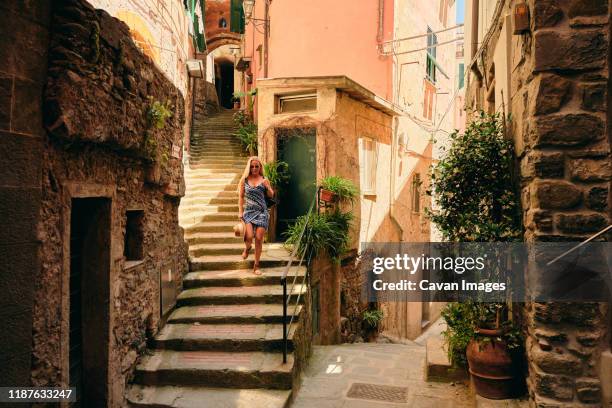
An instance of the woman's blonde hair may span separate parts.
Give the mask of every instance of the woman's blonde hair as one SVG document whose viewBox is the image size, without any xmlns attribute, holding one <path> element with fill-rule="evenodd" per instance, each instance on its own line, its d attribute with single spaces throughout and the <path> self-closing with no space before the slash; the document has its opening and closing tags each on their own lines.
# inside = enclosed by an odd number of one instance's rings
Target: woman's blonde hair
<svg viewBox="0 0 612 408">
<path fill-rule="evenodd" d="M 260 172 L 259 174 L 263 177 L 265 177 L 264 172 L 263 164 L 261 160 L 260 160 L 258 156 L 252 156 L 248 158 L 245 169 L 238 185 L 238 192 L 240 192 L 241 188 L 241 187 L 250 174 L 250 170 L 251 162 L 255 160 L 260 163 Z"/>
</svg>

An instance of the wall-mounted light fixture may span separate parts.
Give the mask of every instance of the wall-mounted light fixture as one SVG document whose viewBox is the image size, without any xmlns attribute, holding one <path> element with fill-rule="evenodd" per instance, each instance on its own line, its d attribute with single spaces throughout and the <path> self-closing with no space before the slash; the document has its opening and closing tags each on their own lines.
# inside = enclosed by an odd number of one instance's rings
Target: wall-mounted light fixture
<svg viewBox="0 0 612 408">
<path fill-rule="evenodd" d="M 246 20 L 251 19 L 253 11 L 255 0 L 244 0 L 243 2 L 243 6 L 245 18 Z"/>
<path fill-rule="evenodd" d="M 513 14 L 514 26 L 513 34 L 521 34 L 526 31 L 529 31 L 530 26 L 529 19 L 529 9 L 527 3 L 519 3 L 514 6 Z"/>
</svg>

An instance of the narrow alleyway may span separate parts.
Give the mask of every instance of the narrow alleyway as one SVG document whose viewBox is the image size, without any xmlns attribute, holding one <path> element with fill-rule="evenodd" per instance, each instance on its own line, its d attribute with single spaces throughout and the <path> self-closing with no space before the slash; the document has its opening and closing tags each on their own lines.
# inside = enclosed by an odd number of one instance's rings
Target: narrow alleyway
<svg viewBox="0 0 612 408">
<path fill-rule="evenodd" d="M 280 246 L 265 244 L 261 262 L 263 275 L 252 275 L 253 260 L 242 261 L 240 257 L 243 247 L 241 240 L 233 236 L 232 227 L 238 221 L 237 186 L 247 158 L 233 133 L 232 111 L 227 110 L 205 121 L 195 121 L 190 168 L 185 170 L 187 191 L 181 203 L 179 216 L 190 251 L 190 273 L 184 277 L 184 291 L 179 295 L 176 309 L 169 318 L 168 323 L 154 339 L 153 348 L 137 367 L 135 383 L 129 394 L 129 400 L 135 406 L 199 407 L 203 406 L 218 407 L 283 407 L 290 396 L 294 371 L 293 355 L 289 355 L 287 364 L 282 364 L 282 289 L 279 282 L 287 254 Z"/>
</svg>

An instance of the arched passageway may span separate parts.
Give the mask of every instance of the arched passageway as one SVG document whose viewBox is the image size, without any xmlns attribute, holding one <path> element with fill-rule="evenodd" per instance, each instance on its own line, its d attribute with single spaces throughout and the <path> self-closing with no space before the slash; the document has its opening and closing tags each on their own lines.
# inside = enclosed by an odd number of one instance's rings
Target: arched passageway
<svg viewBox="0 0 612 408">
<path fill-rule="evenodd" d="M 215 62 L 215 82 L 217 94 L 219 100 L 219 104 L 223 107 L 229 109 L 233 108 L 233 103 L 232 98 L 234 90 L 234 65 L 232 62 L 225 60 L 220 60 Z"/>
</svg>

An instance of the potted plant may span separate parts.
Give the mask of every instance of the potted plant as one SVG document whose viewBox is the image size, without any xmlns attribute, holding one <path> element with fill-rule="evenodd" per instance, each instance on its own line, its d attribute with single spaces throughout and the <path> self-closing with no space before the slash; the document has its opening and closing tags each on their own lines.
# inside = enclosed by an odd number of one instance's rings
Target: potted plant
<svg viewBox="0 0 612 408">
<path fill-rule="evenodd" d="M 370 309 L 364 311 L 362 316 L 362 320 L 365 327 L 365 336 L 367 341 L 373 340 L 376 336 L 378 332 L 380 324 L 384 316 L 383 311 L 378 309 Z"/>
<path fill-rule="evenodd" d="M 450 147 L 444 151 L 444 156 L 431 170 L 432 189 L 429 193 L 436 205 L 436 211 L 427 210 L 428 216 L 437 226 L 446 240 L 453 242 L 518 242 L 522 235 L 519 200 L 513 177 L 514 151 L 512 142 L 504 137 L 503 118 L 496 114 L 492 115 L 481 113 L 468 126 L 464 134 L 454 133 L 450 135 Z M 483 302 L 473 298 L 465 303 L 448 303 L 442 313 L 448 327 L 444 334 L 450 359 L 457 365 L 467 364 L 478 394 L 488 398 L 511 398 L 521 380 L 520 366 L 522 343 L 520 331 L 513 320 L 507 304 L 503 302 Z"/>
<path fill-rule="evenodd" d="M 327 213 L 319 214 L 315 212 L 299 217 L 294 224 L 290 225 L 284 235 L 286 237 L 285 246 L 292 247 L 299 245 L 298 252 L 300 255 L 304 254 L 307 260 L 324 252 L 326 252 L 335 263 L 339 263 L 341 258 L 347 251 L 349 247 L 349 230 L 353 217 L 352 213 L 337 211 Z M 300 241 L 300 235 L 304 228 L 304 233 Z"/>
<path fill-rule="evenodd" d="M 337 176 L 327 176 L 321 182 L 320 199 L 331 204 L 337 201 L 349 201 L 353 202 L 359 191 L 355 185 L 350 180 Z"/>
</svg>

